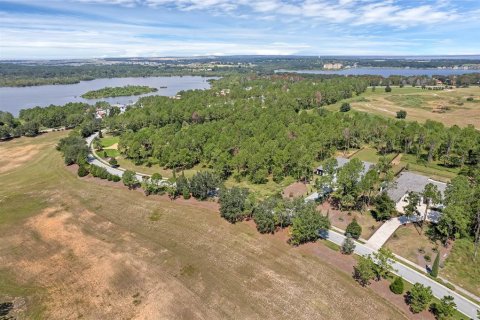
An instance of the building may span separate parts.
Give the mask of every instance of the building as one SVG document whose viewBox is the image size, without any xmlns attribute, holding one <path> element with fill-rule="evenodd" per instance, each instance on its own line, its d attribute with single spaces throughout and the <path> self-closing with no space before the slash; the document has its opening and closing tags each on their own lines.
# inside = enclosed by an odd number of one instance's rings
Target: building
<svg viewBox="0 0 480 320">
<path fill-rule="evenodd" d="M 362 161 L 363 167 L 361 174 L 362 178 L 371 168 L 373 168 L 375 164 L 370 162 Z M 336 157 L 337 163 L 337 170 L 341 168 L 345 165 L 351 160 L 343 157 Z M 323 166 L 319 165 L 314 171 L 315 174 L 319 175 L 323 175 Z"/>
<path fill-rule="evenodd" d="M 396 209 L 399 213 L 404 214 L 404 208 L 407 204 L 406 197 L 411 192 L 421 193 L 427 184 L 431 183 L 437 186 L 443 197 L 446 189 L 446 184 L 412 172 L 402 172 L 396 180 L 395 185 L 387 190 L 387 195 L 396 203 Z M 427 220 L 433 222 L 437 222 L 441 213 L 439 209 L 443 208 L 441 204 L 435 204 L 427 215 Z M 417 208 L 419 214 L 419 218 L 423 216 L 426 208 L 423 198 L 422 198 Z"/>
<path fill-rule="evenodd" d="M 323 65 L 323 67 L 324 69 L 337 70 L 342 68 L 343 66 L 343 64 L 339 63 L 327 63 Z"/>
</svg>

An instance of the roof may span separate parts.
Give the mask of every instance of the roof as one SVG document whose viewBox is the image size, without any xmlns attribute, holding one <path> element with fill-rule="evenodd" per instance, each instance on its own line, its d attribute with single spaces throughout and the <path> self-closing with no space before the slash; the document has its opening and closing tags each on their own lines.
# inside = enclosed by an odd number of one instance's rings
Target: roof
<svg viewBox="0 0 480 320">
<path fill-rule="evenodd" d="M 402 172 L 396 180 L 396 184 L 392 187 L 387 190 L 389 197 L 396 202 L 400 201 L 403 196 L 408 193 L 413 191 L 418 193 L 423 191 L 425 186 L 429 183 L 436 185 L 438 189 L 443 195 L 446 188 L 446 184 L 441 182 L 430 179 L 425 176 L 410 172 Z"/>
<path fill-rule="evenodd" d="M 374 165 L 374 163 L 366 162 L 367 161 L 362 161 L 363 167 L 361 174 L 361 176 L 364 176 Z M 342 157 L 336 157 L 337 163 L 337 170 L 341 168 L 347 164 L 350 160 L 350 159 Z M 323 170 L 323 166 L 321 165 L 317 167 L 317 170 Z"/>
</svg>

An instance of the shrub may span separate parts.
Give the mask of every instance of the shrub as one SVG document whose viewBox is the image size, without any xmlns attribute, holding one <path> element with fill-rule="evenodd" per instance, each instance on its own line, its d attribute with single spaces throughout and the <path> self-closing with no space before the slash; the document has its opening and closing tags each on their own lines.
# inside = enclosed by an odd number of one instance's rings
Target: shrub
<svg viewBox="0 0 480 320">
<path fill-rule="evenodd" d="M 117 182 L 121 181 L 121 178 L 119 176 L 113 175 L 112 180 L 113 182 Z"/>
<path fill-rule="evenodd" d="M 404 285 L 403 278 L 398 276 L 395 279 L 390 285 L 390 289 L 393 293 L 398 294 L 402 294 L 404 290 Z"/>
<path fill-rule="evenodd" d="M 426 287 L 419 283 L 415 283 L 411 290 L 408 293 L 407 300 L 413 313 L 418 313 L 426 309 L 433 297 L 432 291 L 430 287 Z"/>
<path fill-rule="evenodd" d="M 355 218 L 354 218 L 351 223 L 347 226 L 346 230 L 346 234 L 349 234 L 354 238 L 358 240 L 362 232 L 362 228 L 361 227 L 358 223 Z"/>
<path fill-rule="evenodd" d="M 346 102 L 342 103 L 342 104 L 340 108 L 340 112 L 347 112 L 351 110 L 351 107 L 349 103 Z"/>
<path fill-rule="evenodd" d="M 390 92 L 393 90 L 391 88 L 388 84 L 385 88 L 385 92 L 389 93 Z"/>
<path fill-rule="evenodd" d="M 397 119 L 405 119 L 407 115 L 407 112 L 404 110 L 399 110 L 401 111 L 397 111 L 396 116 Z"/>
<path fill-rule="evenodd" d="M 112 157 L 109 162 L 110 165 L 113 166 L 117 166 L 118 164 L 117 160 L 116 159 Z"/>
<path fill-rule="evenodd" d="M 187 200 L 190 199 L 191 195 L 189 189 L 185 187 L 184 187 L 182 191 L 183 198 Z"/>
<path fill-rule="evenodd" d="M 348 255 L 353 253 L 355 248 L 355 244 L 350 234 L 347 234 L 347 235 L 343 243 L 341 248 L 341 252 Z"/>
<path fill-rule="evenodd" d="M 83 177 L 88 175 L 89 173 L 87 169 L 82 165 L 83 166 L 79 166 L 78 169 L 77 173 L 79 177 Z"/>
</svg>

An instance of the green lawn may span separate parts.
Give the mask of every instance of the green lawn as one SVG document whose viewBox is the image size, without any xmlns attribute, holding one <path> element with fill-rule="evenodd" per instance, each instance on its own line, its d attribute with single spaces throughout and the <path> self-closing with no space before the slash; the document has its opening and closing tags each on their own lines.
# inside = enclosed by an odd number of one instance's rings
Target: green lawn
<svg viewBox="0 0 480 320">
<path fill-rule="evenodd" d="M 472 241 L 468 239 L 460 239 L 455 241 L 454 246 L 449 256 L 446 261 L 443 269 L 441 269 L 440 275 L 445 277 L 445 278 L 480 297 L 480 255 L 475 262 L 473 258 L 474 246 Z"/>
<path fill-rule="evenodd" d="M 102 147 L 109 147 L 119 142 L 119 136 L 104 136 L 104 137 L 100 139 L 100 144 L 101 142 Z"/>
<path fill-rule="evenodd" d="M 409 154 L 405 155 L 405 153 L 402 157 L 401 162 L 404 165 L 408 165 L 410 171 L 416 171 L 437 180 L 444 181 L 448 181 L 452 179 L 459 174 L 460 168 L 452 168 L 444 167 L 440 161 L 433 161 L 429 163 L 425 161 L 417 161 L 416 156 Z"/>
<path fill-rule="evenodd" d="M 352 158 L 357 158 L 363 161 L 374 163 L 378 163 L 380 158 L 383 156 L 377 152 L 377 150 L 371 147 L 365 147 L 353 155 Z M 393 153 L 392 153 L 391 154 L 387 154 L 386 156 L 390 161 L 397 155 Z"/>
<path fill-rule="evenodd" d="M 225 186 L 229 188 L 236 186 L 237 187 L 246 188 L 258 198 L 263 199 L 267 198 L 270 196 L 281 193 L 284 188 L 294 182 L 295 182 L 295 178 L 289 177 L 285 178 L 281 183 L 275 183 L 270 177 L 267 183 L 263 184 L 256 184 L 252 183 L 245 178 L 241 181 L 237 182 L 231 177 L 225 182 Z"/>
</svg>

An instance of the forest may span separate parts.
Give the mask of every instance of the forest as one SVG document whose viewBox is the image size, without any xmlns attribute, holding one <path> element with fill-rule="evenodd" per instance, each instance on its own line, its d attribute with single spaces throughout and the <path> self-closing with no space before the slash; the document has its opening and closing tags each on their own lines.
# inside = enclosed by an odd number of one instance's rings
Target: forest
<svg viewBox="0 0 480 320">
<path fill-rule="evenodd" d="M 88 91 L 80 96 L 86 99 L 96 99 L 110 97 L 127 96 L 131 96 L 154 92 L 158 91 L 159 89 L 146 86 L 130 85 L 120 87 L 107 87 L 97 90 Z"/>
</svg>

